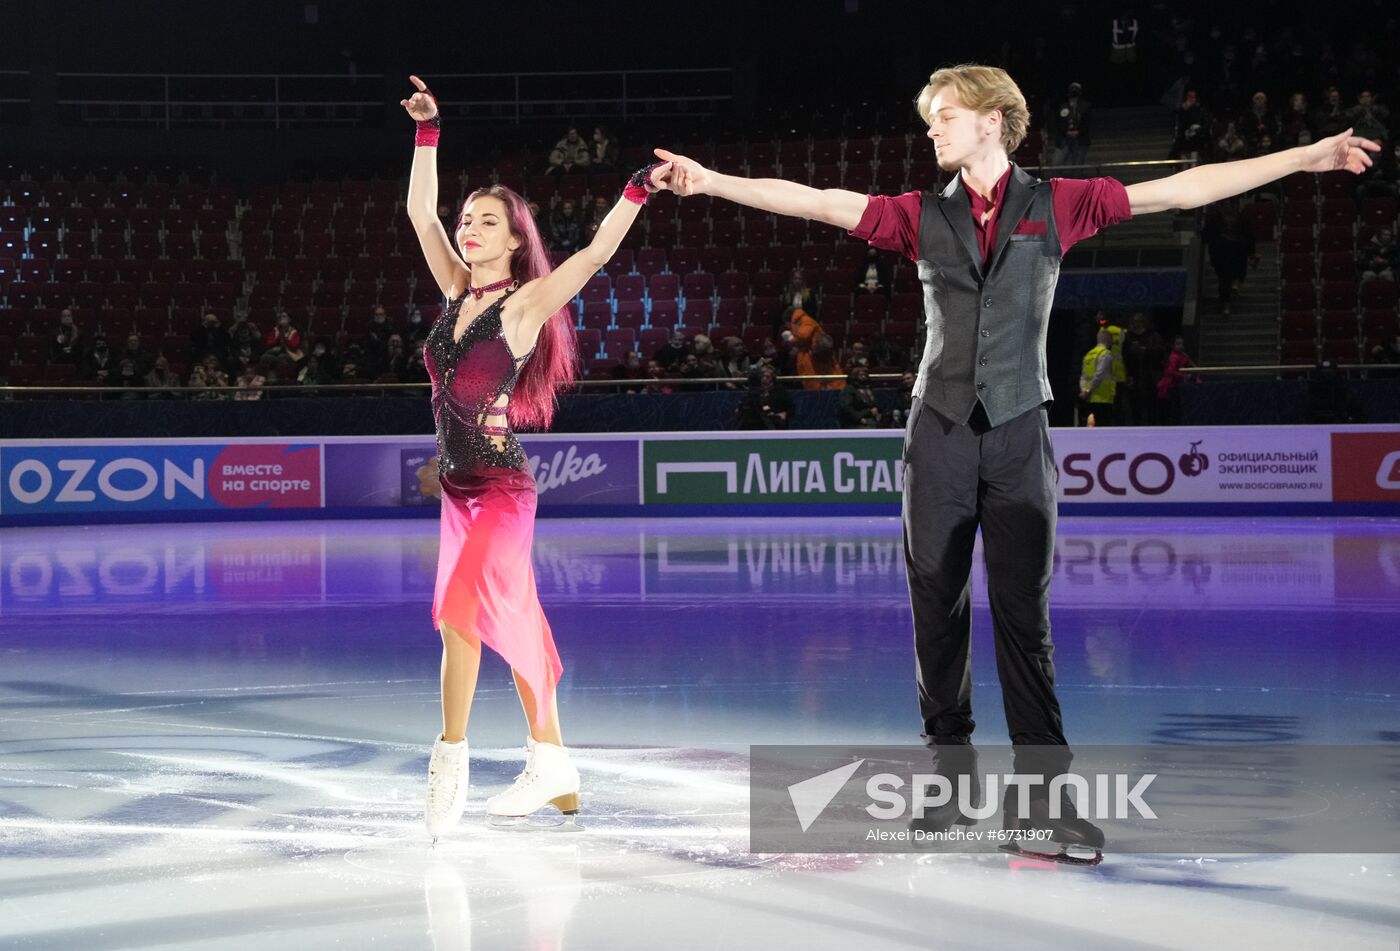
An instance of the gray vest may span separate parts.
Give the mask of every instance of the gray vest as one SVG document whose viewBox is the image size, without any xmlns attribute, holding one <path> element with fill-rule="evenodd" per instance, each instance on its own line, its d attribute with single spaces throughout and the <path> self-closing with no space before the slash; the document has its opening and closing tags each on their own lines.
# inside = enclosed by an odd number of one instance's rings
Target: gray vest
<svg viewBox="0 0 1400 951">
<path fill-rule="evenodd" d="M 940 194 L 924 193 L 919 231 L 919 274 L 924 292 L 927 340 L 914 394 L 935 411 L 956 422 L 967 424 L 979 400 L 994 427 L 1052 399 L 1045 358 L 1046 335 L 1062 254 L 1053 212 L 1052 186 L 1014 166 L 1004 194 L 993 253 L 984 269 L 972 218 L 970 199 L 958 175 Z M 1042 234 L 1012 234 L 1021 222 L 1044 222 Z"/>
</svg>

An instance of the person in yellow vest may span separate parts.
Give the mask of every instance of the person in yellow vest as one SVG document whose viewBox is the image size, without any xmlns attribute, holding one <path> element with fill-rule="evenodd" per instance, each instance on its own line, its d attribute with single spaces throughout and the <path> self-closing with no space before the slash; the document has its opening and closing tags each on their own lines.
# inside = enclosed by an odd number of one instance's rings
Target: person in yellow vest
<svg viewBox="0 0 1400 951">
<path fill-rule="evenodd" d="M 1097 336 L 1097 344 L 1083 358 L 1080 382 L 1080 399 L 1088 404 L 1084 418 L 1086 425 L 1091 417 L 1094 424 L 1098 426 L 1113 425 L 1114 421 L 1114 407 L 1117 385 L 1113 372 L 1113 334 L 1107 329 L 1101 329 Z"/>
<path fill-rule="evenodd" d="M 1129 419 L 1129 415 L 1126 408 L 1127 398 L 1127 370 L 1122 351 L 1125 334 L 1124 328 L 1118 325 L 1110 318 L 1101 318 L 1100 329 L 1106 329 L 1112 336 L 1111 350 L 1113 355 L 1112 372 L 1116 387 L 1116 393 L 1114 409 L 1114 421 L 1119 422 Z"/>
</svg>

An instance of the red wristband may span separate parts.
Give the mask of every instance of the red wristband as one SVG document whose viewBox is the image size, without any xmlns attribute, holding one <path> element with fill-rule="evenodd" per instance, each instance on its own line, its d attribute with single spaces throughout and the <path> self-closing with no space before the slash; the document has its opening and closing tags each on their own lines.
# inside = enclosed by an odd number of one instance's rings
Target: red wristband
<svg viewBox="0 0 1400 951">
<path fill-rule="evenodd" d="M 417 123 L 415 138 L 415 146 L 438 147 L 440 134 L 440 124 L 434 125 L 432 120 Z"/>
<path fill-rule="evenodd" d="M 624 198 L 639 205 L 645 205 L 650 193 L 655 190 L 650 185 L 650 176 L 653 170 L 667 163 L 657 162 L 639 170 L 631 176 L 622 193 Z"/>
</svg>

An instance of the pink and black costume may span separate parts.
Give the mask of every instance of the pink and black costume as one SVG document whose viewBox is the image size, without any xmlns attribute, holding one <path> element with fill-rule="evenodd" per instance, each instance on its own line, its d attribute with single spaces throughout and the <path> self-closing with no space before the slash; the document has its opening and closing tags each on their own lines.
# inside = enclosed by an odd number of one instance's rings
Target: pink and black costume
<svg viewBox="0 0 1400 951">
<path fill-rule="evenodd" d="M 445 624 L 462 633 L 472 633 L 499 654 L 528 683 L 536 699 L 535 722 L 544 725 L 553 689 L 564 670 L 537 595 L 531 552 L 537 500 L 535 484 L 523 448 L 507 425 L 490 425 L 491 419 L 505 423 L 505 409 L 523 366 L 533 351 L 516 358 L 505 337 L 500 314 L 509 292 L 478 315 L 458 340 L 453 336 L 465 293 L 450 302 L 424 342 L 425 362 L 431 381 L 442 498 L 438 571 L 432 615 L 435 625 Z"/>
</svg>

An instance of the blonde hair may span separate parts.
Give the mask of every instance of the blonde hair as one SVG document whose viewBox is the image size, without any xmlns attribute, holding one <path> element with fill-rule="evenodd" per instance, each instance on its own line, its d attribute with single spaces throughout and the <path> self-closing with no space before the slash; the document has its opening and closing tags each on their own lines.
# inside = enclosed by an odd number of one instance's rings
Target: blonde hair
<svg viewBox="0 0 1400 951">
<path fill-rule="evenodd" d="M 939 69 L 934 72 L 916 100 L 918 112 L 925 122 L 931 124 L 931 108 L 934 97 L 944 88 L 951 87 L 965 106 L 983 115 L 997 109 L 1002 113 L 1001 142 L 1008 153 L 1014 152 L 1025 139 L 1029 127 L 1030 115 L 1024 96 L 1018 86 L 1004 69 L 973 64 L 963 64 Z"/>
</svg>

